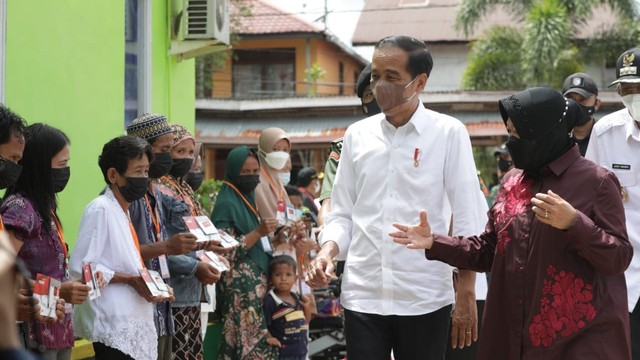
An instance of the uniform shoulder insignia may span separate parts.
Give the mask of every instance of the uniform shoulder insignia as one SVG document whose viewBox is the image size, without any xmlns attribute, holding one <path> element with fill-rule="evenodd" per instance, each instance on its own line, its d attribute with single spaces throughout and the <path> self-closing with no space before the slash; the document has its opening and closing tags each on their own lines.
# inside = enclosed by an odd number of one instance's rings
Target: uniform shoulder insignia
<svg viewBox="0 0 640 360">
<path fill-rule="evenodd" d="M 340 138 L 331 142 L 330 149 L 329 157 L 339 161 L 343 144 L 343 142 L 344 138 Z"/>
</svg>

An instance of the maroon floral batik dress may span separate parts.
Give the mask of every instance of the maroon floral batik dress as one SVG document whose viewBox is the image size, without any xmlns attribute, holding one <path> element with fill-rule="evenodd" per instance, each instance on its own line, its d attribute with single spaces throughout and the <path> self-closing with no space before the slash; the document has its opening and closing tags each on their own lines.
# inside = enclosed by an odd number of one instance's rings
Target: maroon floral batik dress
<svg viewBox="0 0 640 360">
<path fill-rule="evenodd" d="M 489 219 L 484 233 L 480 236 L 465 238 L 452 238 L 436 233 L 432 249 L 426 251 L 427 258 L 441 260 L 458 267 L 482 272 L 492 271 L 479 340 L 477 360 L 530 359 L 558 360 L 585 359 L 630 359 L 629 318 L 624 271 L 630 262 L 633 252 L 627 236 L 623 206 L 620 197 L 619 183 L 613 174 L 581 157 L 576 146 L 533 176 L 514 169 L 505 176 L 496 204 L 489 210 Z M 551 190 L 577 209 L 576 222 L 567 230 L 560 230 L 538 220 L 532 210 L 531 197 Z"/>
</svg>

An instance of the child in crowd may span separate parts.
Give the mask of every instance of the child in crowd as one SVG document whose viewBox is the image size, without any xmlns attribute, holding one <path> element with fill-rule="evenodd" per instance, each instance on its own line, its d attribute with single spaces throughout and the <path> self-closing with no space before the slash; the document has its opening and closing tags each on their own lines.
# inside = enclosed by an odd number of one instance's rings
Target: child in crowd
<svg viewBox="0 0 640 360">
<path fill-rule="evenodd" d="M 300 296 L 290 290 L 297 280 L 295 259 L 287 255 L 274 256 L 270 263 L 270 280 L 273 286 L 265 300 L 263 306 L 268 331 L 267 344 L 280 348 L 280 360 L 306 360 L 308 339 L 307 341 L 308 326 L 312 312 L 312 301 L 305 295 Z"/>
</svg>

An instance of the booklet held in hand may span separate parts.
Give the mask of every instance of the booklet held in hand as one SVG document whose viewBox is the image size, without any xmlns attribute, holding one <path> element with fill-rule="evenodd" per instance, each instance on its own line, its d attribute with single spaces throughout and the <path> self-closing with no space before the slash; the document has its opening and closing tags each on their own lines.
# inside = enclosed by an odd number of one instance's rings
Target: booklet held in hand
<svg viewBox="0 0 640 360">
<path fill-rule="evenodd" d="M 84 263 L 82 269 L 83 267 L 83 280 L 85 284 L 91 287 L 88 296 L 89 300 L 93 300 L 101 295 L 101 293 L 98 282 L 96 278 L 96 268 L 95 263 Z"/>
<path fill-rule="evenodd" d="M 223 231 L 216 228 L 207 216 L 184 216 L 183 220 L 190 232 L 196 236 L 198 242 L 202 242 L 214 240 L 220 241 L 222 246 L 226 248 L 231 248 L 239 245 L 239 242 L 232 236 Z"/>
<path fill-rule="evenodd" d="M 33 297 L 39 301 L 40 311 L 40 315 L 43 316 L 53 318 L 57 318 L 56 313 L 56 306 L 60 296 L 61 282 L 48 276 L 41 274 L 37 274 L 34 288 Z"/>
</svg>

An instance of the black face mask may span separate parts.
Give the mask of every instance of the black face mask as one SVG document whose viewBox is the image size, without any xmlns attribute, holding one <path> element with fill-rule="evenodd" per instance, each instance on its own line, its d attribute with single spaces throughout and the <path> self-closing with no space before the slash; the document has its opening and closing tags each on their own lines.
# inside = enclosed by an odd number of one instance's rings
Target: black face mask
<svg viewBox="0 0 640 360">
<path fill-rule="evenodd" d="M 535 141 L 531 140 L 523 140 L 513 136 L 509 136 L 506 145 L 513 160 L 515 167 L 524 170 L 531 170 L 536 169 L 542 164 L 538 164 L 538 148 Z"/>
<path fill-rule="evenodd" d="M 17 181 L 20 175 L 22 170 L 22 166 L 15 163 L 9 160 L 0 157 L 0 189 L 4 189 L 13 186 Z"/>
<path fill-rule="evenodd" d="M 136 201 L 142 198 L 146 193 L 148 188 L 149 178 L 145 177 L 125 177 L 127 183 L 123 186 L 118 187 L 119 191 L 125 200 L 129 203 Z"/>
<path fill-rule="evenodd" d="M 185 158 L 181 159 L 174 159 L 173 162 L 170 172 L 171 175 L 177 178 L 181 178 L 186 175 L 189 171 L 193 163 L 193 159 L 189 158 Z"/>
<path fill-rule="evenodd" d="M 259 175 L 242 175 L 237 177 L 235 184 L 240 192 L 244 194 L 248 194 L 255 190 L 260 181 L 259 179 Z"/>
<path fill-rule="evenodd" d="M 189 172 L 185 180 L 187 183 L 192 189 L 194 191 L 198 190 L 201 186 L 203 182 L 204 178 L 204 173 L 202 172 L 193 173 L 195 172 Z"/>
<path fill-rule="evenodd" d="M 52 168 L 51 171 L 52 178 L 53 190 L 56 193 L 63 191 L 67 184 L 70 178 L 70 167 L 66 166 L 68 167 L 62 168 Z"/>
<path fill-rule="evenodd" d="M 580 115 L 576 120 L 574 126 L 580 126 L 584 125 L 591 120 L 592 117 L 596 110 L 595 111 L 595 106 L 589 106 L 589 107 L 578 104 L 581 110 Z"/>
<path fill-rule="evenodd" d="M 173 161 L 170 152 L 162 152 L 160 153 L 154 153 L 154 161 L 150 165 L 148 173 L 150 178 L 156 179 L 168 174 L 172 167 Z"/>
<path fill-rule="evenodd" d="M 504 172 L 508 171 L 511 166 L 513 165 L 513 161 L 500 159 L 500 160 L 497 161 L 497 165 L 498 169 L 502 172 Z"/>
<path fill-rule="evenodd" d="M 366 116 L 372 116 L 380 113 L 381 111 L 380 107 L 375 99 L 372 100 L 372 101 L 367 104 L 362 104 L 362 108 L 363 112 Z"/>
</svg>

